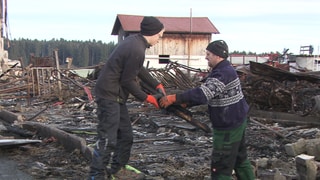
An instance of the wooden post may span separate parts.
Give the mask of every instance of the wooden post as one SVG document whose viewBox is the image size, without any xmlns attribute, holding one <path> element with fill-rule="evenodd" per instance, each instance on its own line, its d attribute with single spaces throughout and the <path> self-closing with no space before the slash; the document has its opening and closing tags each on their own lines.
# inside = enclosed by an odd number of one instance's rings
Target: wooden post
<svg viewBox="0 0 320 180">
<path fill-rule="evenodd" d="M 61 83 L 60 70 L 59 65 L 60 67 L 59 62 L 58 53 L 58 49 L 55 49 L 54 51 L 55 55 L 56 65 L 57 70 L 58 74 L 57 72 L 58 86 L 58 95 L 59 101 L 62 101 L 62 95 L 61 90 L 62 92 Z"/>
<path fill-rule="evenodd" d="M 70 69 L 72 64 L 73 58 L 71 57 L 67 57 L 66 59 L 67 65 L 67 69 Z"/>
</svg>

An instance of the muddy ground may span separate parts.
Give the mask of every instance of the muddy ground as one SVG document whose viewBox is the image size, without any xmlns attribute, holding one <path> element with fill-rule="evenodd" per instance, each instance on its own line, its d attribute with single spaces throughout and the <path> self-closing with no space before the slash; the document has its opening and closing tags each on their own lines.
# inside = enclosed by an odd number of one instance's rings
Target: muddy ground
<svg viewBox="0 0 320 180">
<path fill-rule="evenodd" d="M 134 142 L 130 164 L 139 169 L 147 175 L 147 179 L 163 180 L 184 179 L 210 179 L 210 161 L 212 138 L 210 133 L 206 133 L 200 129 L 196 128 L 188 123 L 184 120 L 162 110 L 156 110 L 151 106 L 134 101 L 131 101 L 128 105 L 132 120 L 134 132 Z M 41 139 L 41 143 L 23 145 L 5 146 L 0 147 L 1 156 L 5 156 L 17 162 L 19 169 L 37 179 L 68 179 L 73 180 L 86 179 L 89 168 L 90 160 L 84 157 L 78 149 L 71 152 L 66 151 L 54 137 L 39 137 L 36 132 L 29 132 L 33 136 L 27 137 L 23 137 L 7 130 L 1 130 L 2 138 L 11 137 L 29 139 Z M 284 147 L 288 140 L 294 142 L 300 138 L 313 138 L 318 131 L 316 127 L 312 129 L 309 127 L 299 127 L 291 128 L 263 120 L 262 123 L 284 134 L 288 135 L 286 140 L 261 126 L 253 122 L 249 122 L 246 136 L 247 140 L 249 158 L 255 168 L 257 179 L 273 178 L 277 173 L 283 176 L 287 179 L 297 179 L 294 157 L 291 157 L 286 154 Z M 96 103 L 85 103 L 73 98 L 61 105 L 50 107 L 31 121 L 44 123 L 49 126 L 54 126 L 65 131 L 76 135 L 86 140 L 88 146 L 92 145 L 95 141 L 95 128 L 97 120 L 95 112 Z M 51 105 L 55 102 L 42 103 L 34 102 L 30 107 L 23 100 L 1 101 L 2 108 L 17 114 L 21 114 L 26 119 L 30 118 L 49 105 Z M 211 127 L 207 115 L 205 106 L 200 106 L 189 109 L 193 114 L 193 118 L 207 124 Z"/>
</svg>

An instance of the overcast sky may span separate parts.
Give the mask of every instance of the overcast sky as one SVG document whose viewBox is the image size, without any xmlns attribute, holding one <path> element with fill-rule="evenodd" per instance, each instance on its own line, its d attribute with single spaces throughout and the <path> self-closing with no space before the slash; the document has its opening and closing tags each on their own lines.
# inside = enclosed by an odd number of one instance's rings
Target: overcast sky
<svg viewBox="0 0 320 180">
<path fill-rule="evenodd" d="M 223 39 L 227 41 L 230 51 L 248 51 L 260 53 L 263 52 L 282 52 L 285 48 L 289 48 L 289 52 L 299 54 L 300 46 L 313 45 L 315 54 L 319 54 L 320 36 L 320 0 L 270 0 L 266 1 L 258 0 L 163 0 L 159 1 L 141 0 L 119 0 L 115 1 L 103 0 L 33 0 L 29 1 L 25 0 L 8 0 L 8 39 L 15 39 L 23 38 L 45 40 L 58 39 L 62 38 L 66 40 L 100 40 L 104 42 L 116 41 L 116 36 L 111 35 L 112 30 L 117 14 L 180 17 L 208 17 L 220 32 L 220 35 L 213 35 L 213 39 Z"/>
</svg>

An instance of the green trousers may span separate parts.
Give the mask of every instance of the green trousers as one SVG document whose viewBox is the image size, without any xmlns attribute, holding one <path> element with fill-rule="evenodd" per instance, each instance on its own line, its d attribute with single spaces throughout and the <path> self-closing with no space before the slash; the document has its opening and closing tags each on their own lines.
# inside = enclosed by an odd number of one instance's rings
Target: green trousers
<svg viewBox="0 0 320 180">
<path fill-rule="evenodd" d="M 213 146 L 211 168 L 211 174 L 212 180 L 232 180 L 232 175 L 233 169 L 236 173 L 237 180 L 254 180 L 255 178 L 251 164 L 247 158 L 247 152 L 245 142 L 245 131 L 247 124 L 246 119 L 242 125 L 234 129 L 225 131 L 226 130 L 219 130 L 213 129 Z"/>
</svg>

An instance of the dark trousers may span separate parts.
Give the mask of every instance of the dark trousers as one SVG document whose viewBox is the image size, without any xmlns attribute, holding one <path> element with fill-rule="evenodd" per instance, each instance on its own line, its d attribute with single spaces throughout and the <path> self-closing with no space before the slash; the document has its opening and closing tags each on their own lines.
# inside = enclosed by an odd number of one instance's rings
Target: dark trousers
<svg viewBox="0 0 320 180">
<path fill-rule="evenodd" d="M 98 107 L 97 111 L 97 115 L 99 120 L 97 128 L 97 141 L 92 158 L 92 161 L 90 167 L 90 175 L 93 176 L 100 177 L 98 176 L 104 177 L 106 168 L 110 162 L 111 166 L 111 173 L 115 173 L 117 171 L 122 167 L 128 163 L 130 156 L 132 146 L 133 142 L 133 135 L 131 123 L 126 105 L 116 102 L 103 99 L 98 99 L 97 102 Z M 112 162 L 109 161 L 112 159 Z"/>
<path fill-rule="evenodd" d="M 230 130 L 226 131 L 222 130 L 213 130 L 213 146 L 211 168 L 211 172 L 212 180 L 231 180 L 232 172 L 234 169 L 238 180 L 254 180 L 254 175 L 252 167 L 247 157 L 247 152 L 245 142 L 245 131 L 247 123 L 246 120 L 240 127 Z"/>
</svg>

